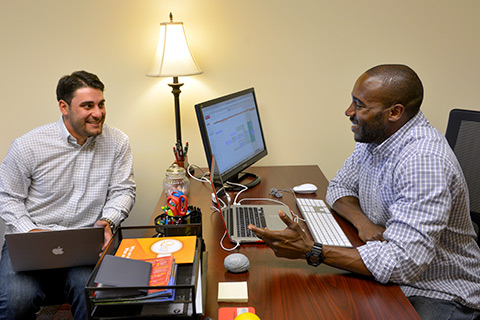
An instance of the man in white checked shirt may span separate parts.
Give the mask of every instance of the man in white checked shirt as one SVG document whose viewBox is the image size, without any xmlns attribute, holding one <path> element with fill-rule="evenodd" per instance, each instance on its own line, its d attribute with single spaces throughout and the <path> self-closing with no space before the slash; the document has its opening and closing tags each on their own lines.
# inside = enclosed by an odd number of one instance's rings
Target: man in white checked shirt
<svg viewBox="0 0 480 320">
<path fill-rule="evenodd" d="M 352 92 L 352 102 L 344 114 L 350 118 L 356 144 L 354 151 L 330 183 L 326 199 L 333 209 L 356 227 L 360 238 L 367 243 L 356 248 L 346 248 L 323 246 L 308 238 L 298 225 L 280 211 L 280 216 L 288 226 L 285 230 L 276 232 L 249 227 L 273 249 L 277 256 L 294 259 L 306 257 L 308 264 L 317 265 L 323 262 L 332 266 L 372 277 L 382 283 L 398 283 L 422 319 L 474 319 L 480 316 L 480 249 L 475 240 L 476 235 L 470 218 L 467 187 L 463 174 L 456 158 L 443 135 L 429 124 L 420 109 L 423 98 L 423 85 L 413 70 L 403 65 L 380 65 L 370 69 L 358 78 Z"/>
<path fill-rule="evenodd" d="M 134 204 L 136 187 L 133 175 L 133 159 L 128 138 L 123 132 L 104 123 L 106 114 L 103 84 L 96 75 L 83 71 L 78 71 L 60 79 L 57 88 L 57 100 L 62 115 L 59 121 L 34 129 L 14 141 L 0 167 L 0 217 L 5 221 L 7 233 L 33 232 L 41 230 L 57 230 L 97 226 L 104 227 L 105 245 L 111 238 L 113 229 L 126 219 Z M 63 298 L 72 305 L 72 312 L 75 319 L 87 319 L 87 315 L 84 288 L 93 266 L 80 267 L 15 273 L 12 269 L 6 244 L 4 244 L 0 266 L 0 319 L 35 319 L 35 315 L 44 301 L 57 297 Z"/>
</svg>

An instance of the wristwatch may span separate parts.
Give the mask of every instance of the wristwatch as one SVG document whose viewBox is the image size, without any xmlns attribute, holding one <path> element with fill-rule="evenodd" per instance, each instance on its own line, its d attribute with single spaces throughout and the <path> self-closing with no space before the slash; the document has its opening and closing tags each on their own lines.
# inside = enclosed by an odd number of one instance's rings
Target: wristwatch
<svg viewBox="0 0 480 320">
<path fill-rule="evenodd" d="M 99 219 L 99 220 L 107 222 L 110 226 L 112 232 L 114 231 L 115 227 L 115 223 L 111 220 L 107 218 L 103 218 Z"/>
<path fill-rule="evenodd" d="M 317 266 L 321 264 L 324 260 L 322 253 L 323 251 L 323 247 L 321 243 L 314 243 L 312 249 L 305 254 L 306 259 L 308 264 L 316 267 Z"/>
</svg>

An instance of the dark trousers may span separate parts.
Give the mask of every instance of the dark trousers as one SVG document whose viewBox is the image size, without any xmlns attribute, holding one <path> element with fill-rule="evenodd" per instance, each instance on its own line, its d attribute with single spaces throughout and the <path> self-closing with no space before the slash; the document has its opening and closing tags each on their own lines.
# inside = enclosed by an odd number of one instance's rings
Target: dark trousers
<svg viewBox="0 0 480 320">
<path fill-rule="evenodd" d="M 429 298 L 418 296 L 414 296 L 408 298 L 420 316 L 422 320 L 475 320 L 480 319 L 480 310 L 477 310 L 469 308 L 452 301 Z"/>
</svg>

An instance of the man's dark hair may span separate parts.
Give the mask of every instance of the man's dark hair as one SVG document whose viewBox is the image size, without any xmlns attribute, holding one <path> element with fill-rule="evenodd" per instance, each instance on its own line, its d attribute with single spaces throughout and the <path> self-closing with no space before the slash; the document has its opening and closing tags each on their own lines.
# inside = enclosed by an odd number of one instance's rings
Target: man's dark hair
<svg viewBox="0 0 480 320">
<path fill-rule="evenodd" d="M 385 96 L 384 101 L 387 107 L 397 104 L 401 104 L 405 107 L 405 111 L 410 118 L 416 115 L 422 103 L 424 94 L 422 82 L 416 73 L 409 67 L 405 65 L 395 64 L 387 64 L 374 67 L 365 72 L 370 76 L 378 78 L 384 83 L 385 89 Z"/>
<path fill-rule="evenodd" d="M 101 90 L 103 93 L 104 89 L 104 85 L 96 75 L 85 71 L 77 71 L 69 75 L 64 76 L 59 80 L 56 91 L 57 97 L 57 101 L 63 100 L 70 106 L 72 100 L 74 95 L 75 91 L 80 88 L 88 87 Z"/>
</svg>

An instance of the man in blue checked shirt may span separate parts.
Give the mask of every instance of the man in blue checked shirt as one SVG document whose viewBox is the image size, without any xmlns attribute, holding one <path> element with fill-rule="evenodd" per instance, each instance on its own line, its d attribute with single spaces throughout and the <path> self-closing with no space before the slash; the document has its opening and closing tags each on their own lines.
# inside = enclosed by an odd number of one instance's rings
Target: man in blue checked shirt
<svg viewBox="0 0 480 320">
<path fill-rule="evenodd" d="M 306 257 L 309 264 L 318 265 L 322 262 L 332 266 L 372 277 L 382 283 L 392 282 L 399 285 L 422 319 L 474 319 L 480 316 L 480 249 L 475 241 L 476 237 L 469 210 L 467 186 L 460 165 L 443 135 L 429 124 L 420 109 L 423 98 L 423 86 L 417 74 L 405 65 L 379 65 L 368 70 L 357 79 L 352 92 L 352 102 L 345 113 L 352 123 L 351 129 L 357 142 L 354 151 L 330 183 L 327 193 L 327 201 L 332 208 L 356 227 L 360 238 L 366 243 L 356 248 L 345 248 L 324 246 L 311 240 L 298 225 L 280 211 L 280 216 L 287 225 L 285 230 L 277 232 L 252 226 L 248 227 L 273 248 L 277 256 L 294 259 Z"/>
<path fill-rule="evenodd" d="M 133 159 L 128 137 L 118 129 L 105 124 L 106 110 L 103 84 L 96 75 L 85 71 L 77 71 L 60 79 L 57 86 L 57 98 L 61 116 L 58 121 L 35 129 L 14 140 L 0 167 L 0 218 L 5 221 L 6 233 L 15 233 L 82 228 L 95 226 L 104 227 L 105 246 L 112 237 L 112 230 L 127 217 L 134 204 L 136 187 L 133 174 Z M 62 298 L 71 304 L 71 309 L 75 319 L 88 319 L 84 288 L 94 266 L 86 266 L 15 273 L 12 268 L 6 243 L 3 247 L 0 263 L 0 319 L 35 319 L 35 314 L 46 299 Z"/>
</svg>

